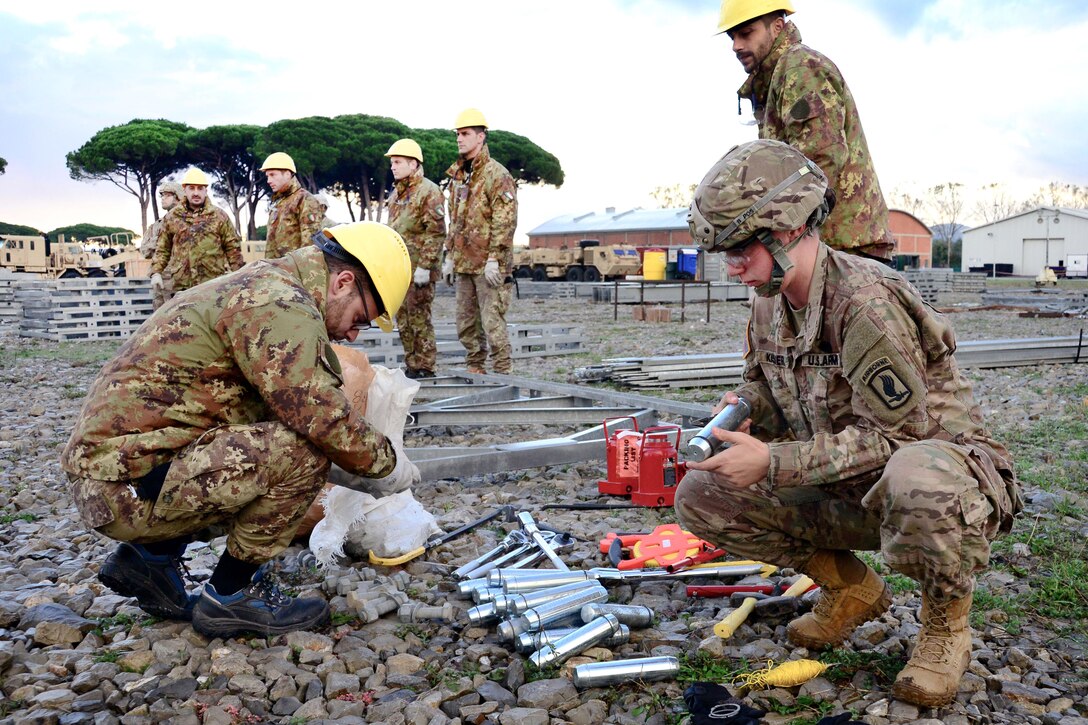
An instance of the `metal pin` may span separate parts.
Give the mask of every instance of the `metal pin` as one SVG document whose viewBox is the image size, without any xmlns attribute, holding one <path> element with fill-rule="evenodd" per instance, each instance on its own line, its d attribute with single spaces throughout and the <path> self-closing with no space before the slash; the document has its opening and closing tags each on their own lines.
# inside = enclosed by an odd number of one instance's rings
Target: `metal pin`
<svg viewBox="0 0 1088 725">
<path fill-rule="evenodd" d="M 668 656 L 620 660 L 579 665 L 574 668 L 573 683 L 577 688 L 599 687 L 629 682 L 637 680 L 650 681 L 672 678 L 679 674 L 680 666 L 677 658 Z"/>
<path fill-rule="evenodd" d="M 586 624 L 552 644 L 547 644 L 530 656 L 529 661 L 539 668 L 560 663 L 573 656 L 617 634 L 620 630 L 620 623 L 614 615 L 607 614 Z"/>
</svg>

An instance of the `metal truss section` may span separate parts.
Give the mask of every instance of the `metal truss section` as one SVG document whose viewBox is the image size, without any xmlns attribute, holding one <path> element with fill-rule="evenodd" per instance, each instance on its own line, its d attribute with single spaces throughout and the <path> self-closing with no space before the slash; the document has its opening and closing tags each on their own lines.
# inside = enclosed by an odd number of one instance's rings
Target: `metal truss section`
<svg viewBox="0 0 1088 725">
<path fill-rule="evenodd" d="M 656 425 L 662 415 L 682 418 L 686 423 L 708 419 L 711 410 L 704 406 L 641 395 L 497 374 L 465 374 L 421 380 L 418 403 L 411 408 L 409 428 L 442 425 L 473 426 L 504 426 L 536 424 L 571 426 L 594 425 L 565 436 L 472 447 L 409 447 L 406 452 L 420 470 L 423 481 L 428 481 L 592 461 L 604 462 L 606 452 L 603 419 L 629 416 L 635 419 L 640 430 Z M 365 481 L 333 465 L 329 482 L 357 490 L 366 490 Z M 693 428 L 685 431 L 685 438 L 695 432 Z"/>
</svg>

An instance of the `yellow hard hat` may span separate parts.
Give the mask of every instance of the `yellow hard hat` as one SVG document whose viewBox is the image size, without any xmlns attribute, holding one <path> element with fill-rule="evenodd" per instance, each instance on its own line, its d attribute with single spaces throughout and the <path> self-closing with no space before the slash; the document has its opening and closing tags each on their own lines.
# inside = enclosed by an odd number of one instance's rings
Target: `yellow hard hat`
<svg viewBox="0 0 1088 725">
<path fill-rule="evenodd" d="M 417 142 L 411 139 L 401 139 L 393 143 L 385 155 L 387 157 L 396 156 L 400 156 L 417 159 L 421 164 L 423 161 L 423 156 L 421 148 Z"/>
<path fill-rule="evenodd" d="M 726 32 L 753 19 L 774 11 L 783 11 L 787 15 L 794 14 L 794 10 L 790 0 L 722 0 L 718 28 L 718 33 Z"/>
<path fill-rule="evenodd" d="M 267 157 L 260 168 L 261 171 L 270 170 L 288 170 L 293 173 L 297 173 L 295 164 L 291 156 L 283 152 L 274 152 Z"/>
<path fill-rule="evenodd" d="M 482 112 L 474 108 L 470 108 L 463 111 L 457 116 L 454 127 L 455 129 L 459 129 L 469 127 L 478 127 L 489 128 L 486 120 Z"/>
<path fill-rule="evenodd" d="M 207 175 L 202 171 L 195 167 L 190 167 L 182 178 L 180 182 L 182 186 L 191 185 L 195 185 L 210 186 L 210 181 Z"/>
<path fill-rule="evenodd" d="M 393 331 L 393 320 L 402 304 L 412 278 L 412 266 L 408 250 L 402 238 L 395 230 L 381 223 L 369 221 L 360 221 L 327 228 L 314 235 L 314 241 L 322 250 L 343 261 L 361 265 L 367 272 L 380 298 L 384 311 L 374 322 L 385 332 Z"/>
</svg>

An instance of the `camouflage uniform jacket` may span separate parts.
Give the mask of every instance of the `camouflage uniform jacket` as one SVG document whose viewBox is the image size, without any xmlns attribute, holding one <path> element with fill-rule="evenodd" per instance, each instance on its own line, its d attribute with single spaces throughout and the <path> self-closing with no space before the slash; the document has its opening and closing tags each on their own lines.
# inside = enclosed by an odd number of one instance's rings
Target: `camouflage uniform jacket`
<svg viewBox="0 0 1088 725">
<path fill-rule="evenodd" d="M 311 247 L 272 261 L 258 261 L 175 299 L 155 313 L 120 349 L 92 384 L 74 430 L 62 456 L 62 469 L 75 476 L 107 481 L 130 481 L 141 477 L 208 432 L 220 426 L 278 420 L 305 438 L 347 472 L 372 477 L 388 475 L 395 463 L 395 453 L 385 437 L 359 416 L 343 392 L 340 366 L 329 340 L 324 320 L 329 274 L 320 250 Z"/>
<path fill-rule="evenodd" d="M 952 328 L 901 276 L 879 264 L 820 245 L 801 331 L 794 333 L 785 296 L 755 298 L 746 343 L 746 383 L 735 391 L 752 404 L 753 434 L 770 442 L 769 484 L 773 487 L 792 487 L 842 482 L 875 483 L 892 453 L 904 444 L 936 438 L 967 446 L 989 460 L 1006 481 L 991 482 L 1005 502 L 1019 500 L 1008 451 L 989 437 L 971 391 L 954 358 L 955 340 Z"/>
<path fill-rule="evenodd" d="M 458 160 L 445 172 L 452 178 L 449 187 L 449 203 L 450 223 L 446 247 L 452 257 L 455 272 L 466 274 L 482 274 L 488 258 L 497 259 L 501 271 L 510 274 L 513 262 L 513 239 L 517 221 L 517 202 L 515 182 L 506 168 L 490 157 L 486 143 L 476 158 L 471 162 L 470 171 L 466 172 L 465 161 Z"/>
<path fill-rule="evenodd" d="M 323 228 L 321 224 L 324 214 L 320 204 L 314 196 L 302 188 L 296 177 L 292 179 L 288 185 L 273 195 L 267 228 L 266 260 L 284 256 L 288 251 L 312 245 L 312 236 Z"/>
<path fill-rule="evenodd" d="M 163 226 L 151 268 L 152 273 L 167 274 L 172 277 L 175 290 L 187 289 L 243 266 L 244 262 L 241 254 L 240 239 L 225 212 L 207 199 L 199 210 L 191 210 L 187 200 L 176 205 L 162 220 Z"/>
<path fill-rule="evenodd" d="M 149 226 L 141 243 L 140 250 L 145 259 L 153 259 L 157 250 L 158 242 L 161 236 L 164 224 L 165 216 Z"/>
<path fill-rule="evenodd" d="M 438 185 L 426 178 L 421 165 L 411 174 L 395 183 L 393 193 L 388 202 L 388 225 L 399 233 L 406 243 L 413 266 L 433 271 L 439 269 L 441 252 L 446 230 L 445 222 L 444 199 Z"/>
<path fill-rule="evenodd" d="M 870 155 L 855 101 L 839 70 L 830 59 L 802 44 L 800 34 L 793 22 L 789 22 L 776 39 L 768 55 L 752 73 L 738 92 L 739 97 L 750 99 L 759 127 L 759 137 L 777 140 L 790 144 L 816 163 L 826 174 L 837 198 L 835 209 L 821 228 L 821 238 L 831 247 L 845 250 L 879 244 L 895 244 L 888 226 L 888 211 Z"/>
</svg>

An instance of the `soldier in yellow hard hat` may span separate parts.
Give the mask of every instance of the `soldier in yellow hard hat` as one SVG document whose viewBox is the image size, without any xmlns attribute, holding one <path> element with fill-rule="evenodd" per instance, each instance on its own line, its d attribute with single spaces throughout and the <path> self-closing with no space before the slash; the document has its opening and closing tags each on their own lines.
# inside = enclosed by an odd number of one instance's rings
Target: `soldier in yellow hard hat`
<svg viewBox="0 0 1088 725">
<path fill-rule="evenodd" d="M 394 182 L 393 192 L 387 203 L 389 225 L 403 236 L 411 256 L 414 270 L 413 281 L 404 304 L 397 317 L 397 324 L 405 354 L 406 375 L 411 378 L 435 377 L 437 350 L 432 318 L 432 307 L 446 229 L 444 199 L 439 186 L 424 176 L 422 148 L 413 139 L 400 139 L 393 144 L 385 154 L 389 159 Z"/>
<path fill-rule="evenodd" d="M 196 167 L 188 169 L 180 182 L 184 196 L 184 201 L 173 207 L 165 217 L 151 268 L 152 290 L 161 290 L 165 302 L 181 290 L 188 289 L 230 271 L 240 269 L 244 263 L 241 252 L 240 239 L 225 211 L 211 203 L 208 193 L 210 181 L 207 175 Z M 165 285 L 164 278 L 170 283 Z"/>
<path fill-rule="evenodd" d="M 283 152 L 275 152 L 268 156 L 260 168 L 264 172 L 272 194 L 267 229 L 265 259 L 271 259 L 281 256 L 292 250 L 308 245 L 313 234 L 322 228 L 324 213 L 315 197 L 301 186 L 296 177 L 296 166 L 292 157 Z"/>
<path fill-rule="evenodd" d="M 795 12 L 790 0 L 722 0 L 718 31 L 729 35 L 734 53 L 749 76 L 737 94 L 751 103 L 761 138 L 774 139 L 793 145 L 825 171 L 837 199 L 835 209 L 824 225 L 823 240 L 833 248 L 889 262 L 894 254 L 894 241 L 888 225 L 888 211 L 871 158 L 854 99 L 840 71 L 831 60 L 801 43 L 801 36 L 795 24 L 786 18 Z"/>
<path fill-rule="evenodd" d="M 260 565 L 281 553 L 290 543 L 305 512 L 325 484 L 332 462 L 355 476 L 359 487 L 378 497 L 405 490 L 419 479 L 418 470 L 401 450 L 362 417 L 343 392 L 343 375 L 331 340 L 352 340 L 373 322 L 389 331 L 412 278 L 408 252 L 398 233 L 377 222 L 358 222 L 320 231 L 309 246 L 273 260 L 260 261 L 182 293 L 141 326 L 100 373 L 90 389 L 61 459 L 76 506 L 85 525 L 120 543 L 99 569 L 99 579 L 120 595 L 135 597 L 145 611 L 164 618 L 187 620 L 204 636 L 226 638 L 250 630 L 268 636 L 319 626 L 329 615 L 323 598 L 292 599 L 259 573 Z M 226 548 L 200 595 L 189 593 L 181 558 L 192 537 L 214 523 L 227 528 Z"/>
<path fill-rule="evenodd" d="M 459 158 L 446 172 L 451 179 L 449 186 L 449 225 L 443 274 L 448 279 L 455 276 L 457 306 L 456 321 L 459 338 L 466 351 L 466 364 L 470 372 L 484 373 L 489 348 L 494 372 L 508 374 L 512 371 L 511 348 L 505 318 L 512 290 L 513 238 L 517 221 L 517 197 L 516 184 L 507 169 L 491 157 L 487 144 L 488 123 L 478 109 L 470 108 L 460 113 L 455 121 Z"/>
</svg>

